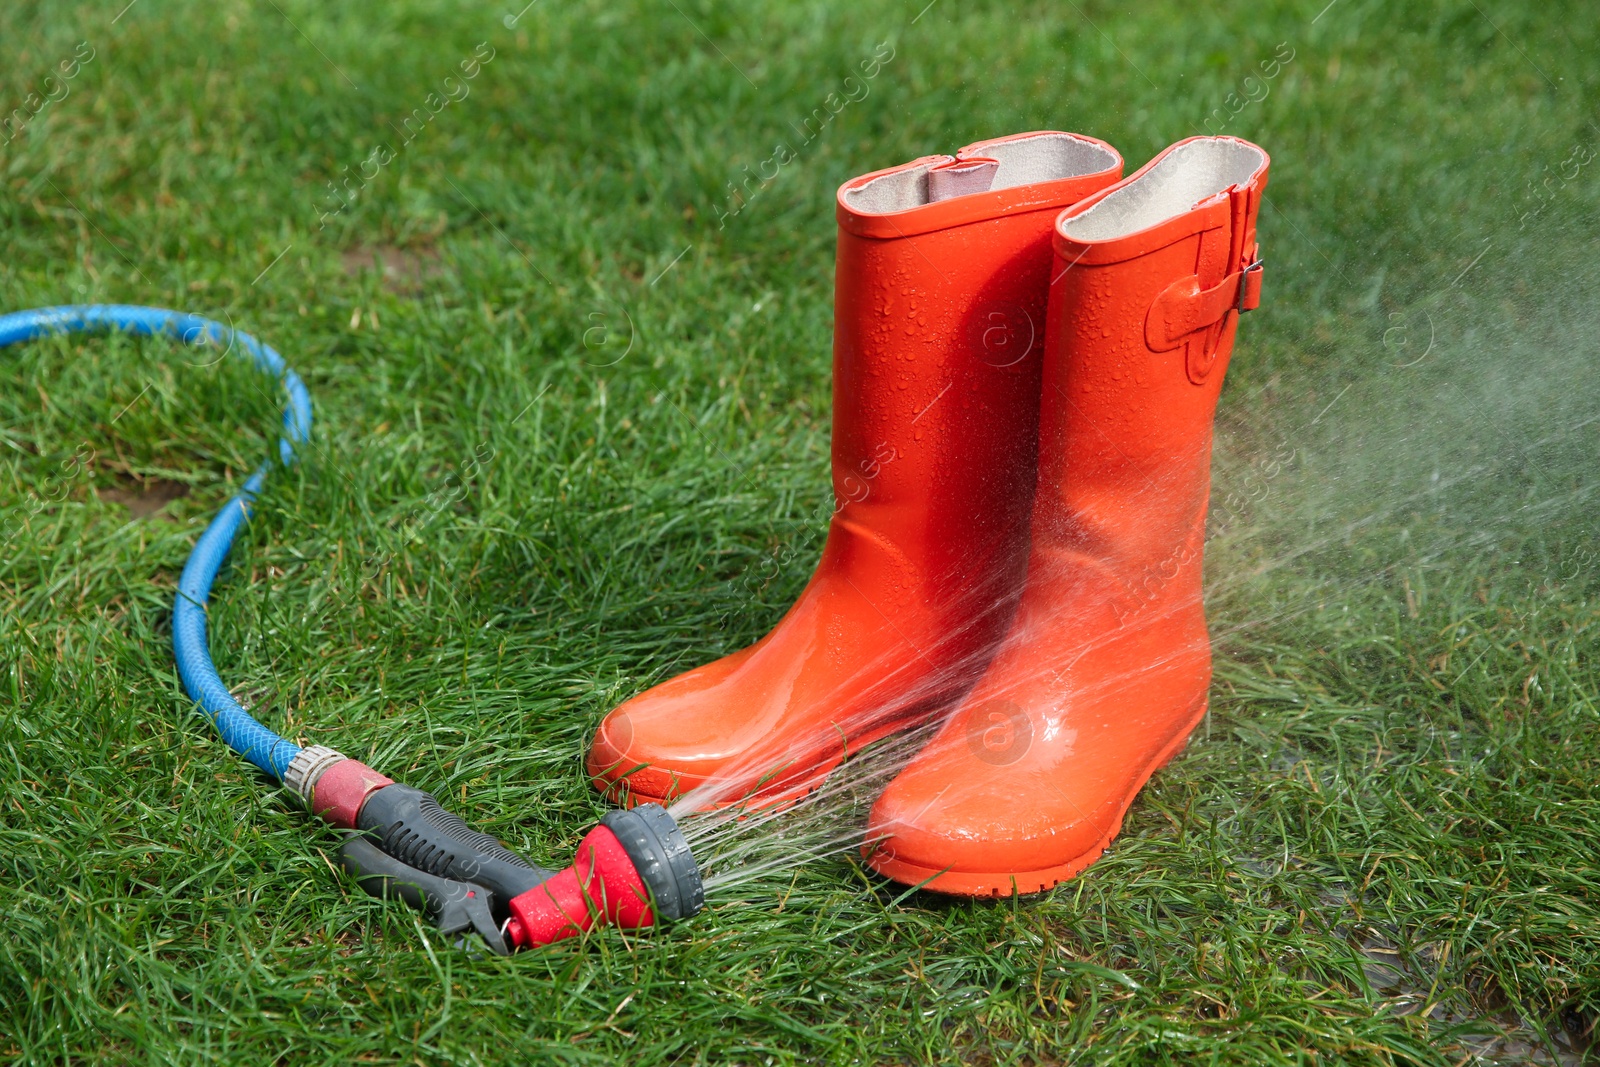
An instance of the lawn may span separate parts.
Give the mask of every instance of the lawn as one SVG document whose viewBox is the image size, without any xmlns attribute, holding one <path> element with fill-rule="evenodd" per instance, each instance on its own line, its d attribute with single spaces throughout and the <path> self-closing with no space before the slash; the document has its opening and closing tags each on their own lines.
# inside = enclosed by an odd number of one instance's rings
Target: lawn
<svg viewBox="0 0 1600 1067">
<path fill-rule="evenodd" d="M 1135 168 L 1172 140 L 1209 130 L 1257 140 L 1274 158 L 1260 229 L 1267 270 L 1264 307 L 1245 318 L 1219 416 L 1207 599 L 1219 657 L 1209 722 L 1143 795 L 1107 857 L 1049 895 L 1000 903 L 908 895 L 842 858 L 812 863 L 715 899 L 700 917 L 644 937 L 611 931 L 501 961 L 459 953 L 401 906 L 365 898 L 331 871 L 337 840 L 222 745 L 180 691 L 168 644 L 176 575 L 202 526 L 267 451 L 280 403 L 269 382 L 209 351 L 123 337 L 50 339 L 0 353 L 0 1059 L 22 1063 L 1040 1062 L 1139 1063 L 1600 1063 L 1600 545 L 1593 520 L 1600 491 L 1600 23 L 1584 0 L 1199 4 L 818 2 L 762 7 L 711 0 L 505 4 L 113 1 L 4 7 L 0 311 L 71 302 L 154 303 L 228 320 L 274 345 L 309 384 L 318 420 L 302 464 L 274 473 L 212 602 L 212 644 L 221 674 L 266 723 L 296 739 L 333 745 L 437 795 L 531 858 L 563 858 L 603 811 L 580 759 L 600 715 L 653 682 L 754 640 L 782 615 L 815 564 L 826 507 L 834 189 L 847 177 L 1005 132 L 1056 127 L 1109 139 Z"/>
</svg>

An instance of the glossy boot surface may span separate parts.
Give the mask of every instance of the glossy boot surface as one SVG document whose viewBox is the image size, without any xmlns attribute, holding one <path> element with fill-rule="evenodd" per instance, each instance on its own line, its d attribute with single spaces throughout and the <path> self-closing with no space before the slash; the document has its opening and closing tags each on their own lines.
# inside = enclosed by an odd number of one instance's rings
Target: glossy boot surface
<svg viewBox="0 0 1600 1067">
<path fill-rule="evenodd" d="M 1195 138 L 1170 147 L 1134 175 L 1063 213 L 1057 224 L 1043 375 L 1038 479 L 1026 584 L 1001 650 L 933 739 L 891 784 L 874 806 L 866 851 L 874 868 L 900 881 L 951 893 L 1007 895 L 1045 890 L 1094 862 L 1117 832 L 1130 803 L 1152 773 L 1180 749 L 1205 713 L 1212 655 L 1200 593 L 1213 417 L 1241 311 L 1255 306 L 1261 285 L 1254 226 L 1269 159 L 1257 146 L 1232 138 Z"/>
<path fill-rule="evenodd" d="M 771 633 L 754 645 L 656 686 L 613 710 L 598 729 L 587 764 L 597 786 L 621 802 L 665 801 L 699 787 L 706 806 L 796 795 L 815 785 L 844 754 L 888 732 L 940 712 L 977 677 L 1011 618 L 1022 579 L 1035 468 L 1040 367 L 1054 219 L 1061 209 L 1117 180 L 1122 160 L 1107 144 L 1077 135 L 1043 132 L 980 142 L 951 157 L 928 157 L 847 182 L 838 193 L 832 468 L 835 505 L 820 563 L 799 599 Z"/>
</svg>

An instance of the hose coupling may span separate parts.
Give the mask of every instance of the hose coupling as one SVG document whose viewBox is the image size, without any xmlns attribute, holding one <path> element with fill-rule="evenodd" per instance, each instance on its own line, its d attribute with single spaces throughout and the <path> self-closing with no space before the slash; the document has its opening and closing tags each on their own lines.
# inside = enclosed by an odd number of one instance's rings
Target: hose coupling
<svg viewBox="0 0 1600 1067">
<path fill-rule="evenodd" d="M 285 772 L 283 780 L 285 787 L 297 795 L 308 810 L 312 808 L 315 786 L 323 774 L 335 764 L 348 758 L 341 753 L 326 746 L 315 745 L 301 749 L 293 758 Z"/>
</svg>

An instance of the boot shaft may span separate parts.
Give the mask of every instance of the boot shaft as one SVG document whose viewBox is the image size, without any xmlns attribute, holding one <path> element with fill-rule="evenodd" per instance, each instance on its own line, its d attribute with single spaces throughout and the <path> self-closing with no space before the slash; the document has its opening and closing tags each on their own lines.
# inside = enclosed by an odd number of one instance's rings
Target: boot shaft
<svg viewBox="0 0 1600 1067">
<path fill-rule="evenodd" d="M 1033 528 L 1036 545 L 1082 553 L 1109 565 L 1123 577 L 1149 569 L 1199 595 L 1200 551 L 1208 492 L 1213 417 L 1241 312 L 1256 305 L 1260 290 L 1254 226 L 1269 163 L 1265 151 L 1235 138 L 1194 138 L 1170 147 L 1135 174 L 1063 213 L 1055 226 L 1055 255 L 1043 373 L 1038 492 Z"/>
<path fill-rule="evenodd" d="M 834 358 L 833 474 L 838 526 L 867 531 L 912 555 L 923 579 L 973 575 L 973 544 L 986 542 L 1020 566 L 1035 471 L 1039 382 L 1050 259 L 1051 225 L 1056 212 L 1117 179 L 1122 160 L 1109 146 L 1089 138 L 1047 132 L 980 142 L 951 157 L 933 156 L 853 180 L 839 189 Z"/>
</svg>

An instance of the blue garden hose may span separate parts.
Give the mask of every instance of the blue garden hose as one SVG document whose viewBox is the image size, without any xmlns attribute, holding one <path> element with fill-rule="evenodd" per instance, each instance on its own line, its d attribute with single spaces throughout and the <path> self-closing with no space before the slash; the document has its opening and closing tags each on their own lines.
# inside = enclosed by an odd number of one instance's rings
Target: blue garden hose
<svg viewBox="0 0 1600 1067">
<path fill-rule="evenodd" d="M 181 682 L 230 747 L 302 798 L 326 823 L 356 832 L 340 848 L 340 863 L 369 894 L 400 897 L 421 910 L 446 934 L 474 929 L 497 954 L 565 938 L 608 920 L 633 929 L 695 914 L 703 904 L 702 878 L 679 828 L 665 809 L 653 804 L 611 813 L 583 839 L 589 848 L 586 872 L 580 880 L 576 864 L 559 874 L 530 864 L 494 838 L 474 831 L 425 792 L 393 781 L 362 763 L 319 745 L 303 749 L 257 722 L 231 695 L 210 658 L 206 633 L 206 605 L 211 586 L 273 463 L 268 459 L 246 481 L 199 537 L 181 574 L 173 611 L 173 647 Z M 312 405 L 302 382 L 275 351 L 249 335 L 193 314 L 129 305 L 81 305 L 37 309 L 0 316 L 0 347 L 54 334 L 119 330 L 136 334 L 169 336 L 187 344 L 237 345 L 261 370 L 279 379 L 287 394 L 278 458 L 286 466 L 309 437 Z M 613 912 L 599 903 L 642 893 L 636 905 Z M 609 844 L 605 866 L 594 858 L 597 849 Z"/>
<path fill-rule="evenodd" d="M 176 663 L 185 690 L 213 722 L 226 744 L 279 782 L 301 748 L 262 725 L 235 700 L 217 672 L 209 653 L 206 632 L 206 604 L 211 586 L 272 464 L 270 459 L 262 464 L 211 522 L 194 546 L 180 578 L 173 612 L 173 644 Z M 28 310 L 0 316 L 0 347 L 55 334 L 118 330 L 135 334 L 168 336 L 187 344 L 216 344 L 230 351 L 236 346 L 262 371 L 280 380 L 288 396 L 278 457 L 284 466 L 294 461 L 295 447 L 308 441 L 311 424 L 311 403 L 303 383 L 276 351 L 247 334 L 196 315 L 155 308 L 129 305 L 71 305 Z"/>
</svg>

